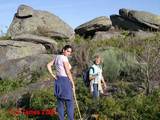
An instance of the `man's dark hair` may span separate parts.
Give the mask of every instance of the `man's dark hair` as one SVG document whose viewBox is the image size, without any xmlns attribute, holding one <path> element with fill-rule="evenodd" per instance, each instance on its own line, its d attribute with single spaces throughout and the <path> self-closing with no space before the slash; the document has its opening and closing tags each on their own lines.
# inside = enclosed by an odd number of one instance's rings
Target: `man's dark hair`
<svg viewBox="0 0 160 120">
<path fill-rule="evenodd" d="M 71 45 L 65 45 L 62 49 L 62 51 L 65 50 L 69 49 L 70 47 L 72 51 L 73 49 Z"/>
<path fill-rule="evenodd" d="M 65 45 L 62 49 L 62 50 L 57 53 L 62 54 L 63 52 L 63 50 L 67 50 L 67 49 L 71 48 L 72 52 L 73 51 L 73 47 L 70 45 Z"/>
</svg>

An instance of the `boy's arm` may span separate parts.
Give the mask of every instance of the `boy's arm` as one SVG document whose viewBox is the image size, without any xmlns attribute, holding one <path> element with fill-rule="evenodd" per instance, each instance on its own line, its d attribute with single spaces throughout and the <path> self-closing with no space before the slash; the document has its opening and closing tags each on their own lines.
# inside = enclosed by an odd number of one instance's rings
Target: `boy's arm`
<svg viewBox="0 0 160 120">
<path fill-rule="evenodd" d="M 97 77 L 95 75 L 89 75 L 89 80 L 93 80 Z"/>
<path fill-rule="evenodd" d="M 104 77 L 102 75 L 102 81 L 105 88 L 106 89 L 107 88 L 106 84 L 104 80 Z"/>
</svg>

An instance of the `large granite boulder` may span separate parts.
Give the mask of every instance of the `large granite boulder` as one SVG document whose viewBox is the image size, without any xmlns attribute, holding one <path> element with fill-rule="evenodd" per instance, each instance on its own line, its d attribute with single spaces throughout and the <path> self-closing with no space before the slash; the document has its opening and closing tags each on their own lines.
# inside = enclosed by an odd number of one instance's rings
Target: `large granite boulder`
<svg viewBox="0 0 160 120">
<path fill-rule="evenodd" d="M 8 60 L 0 64 L 0 79 L 4 80 L 5 79 L 12 79 L 22 77 L 27 79 L 27 78 L 31 76 L 33 72 L 35 72 L 46 69 L 46 66 L 48 62 L 52 59 L 52 56 L 47 54 L 37 54 L 39 55 L 28 56 L 23 58 Z"/>
<path fill-rule="evenodd" d="M 119 15 L 111 15 L 110 18 L 112 22 L 112 25 L 116 28 L 125 29 L 123 30 L 137 31 L 142 30 L 146 30 L 149 28 L 145 25 L 141 25 L 141 24 L 130 20 Z"/>
<path fill-rule="evenodd" d="M 74 37 L 74 32 L 72 28 L 67 24 L 63 21 L 57 16 L 53 14 L 46 11 L 34 10 L 34 9 L 30 7 L 25 5 L 20 5 L 18 9 L 8 30 L 7 34 L 12 37 L 23 33 L 35 34 L 49 37 L 62 38 L 62 39 L 65 38 L 70 39 Z"/>
<path fill-rule="evenodd" d="M 110 18 L 112 22 L 112 25 L 115 27 L 117 27 L 121 29 L 137 31 L 141 30 L 146 31 L 159 31 L 160 29 L 160 16 L 147 12 L 143 11 L 131 10 L 122 8 L 122 9 L 119 10 L 119 15 L 111 15 Z"/>
<path fill-rule="evenodd" d="M 160 16 L 156 15 L 155 14 L 143 11 L 132 10 L 126 9 L 122 8 L 124 9 L 120 9 L 119 12 L 119 13 L 122 17 L 127 18 L 135 22 L 137 22 L 145 25 L 154 30 L 154 29 L 156 30 L 160 30 Z"/>
<path fill-rule="evenodd" d="M 95 32 L 100 31 L 106 31 L 111 27 L 111 23 L 112 24 L 110 19 L 104 16 L 103 16 L 96 18 L 79 26 L 75 29 L 76 34 L 79 34 L 81 36 L 93 36 Z"/>
<path fill-rule="evenodd" d="M 20 58 L 24 57 L 38 54 L 47 53 L 46 49 L 45 48 L 42 44 L 38 44 L 27 42 L 17 41 L 7 40 L 3 41 L 4 40 L 0 41 L 0 64 L 8 60 Z"/>
<path fill-rule="evenodd" d="M 56 51 L 57 47 L 57 42 L 56 41 L 52 39 L 47 37 L 41 36 L 30 34 L 22 34 L 12 37 L 13 40 L 20 41 L 31 42 L 36 43 L 40 44 L 39 43 L 44 45 L 46 49 L 51 51 L 54 52 Z"/>
</svg>

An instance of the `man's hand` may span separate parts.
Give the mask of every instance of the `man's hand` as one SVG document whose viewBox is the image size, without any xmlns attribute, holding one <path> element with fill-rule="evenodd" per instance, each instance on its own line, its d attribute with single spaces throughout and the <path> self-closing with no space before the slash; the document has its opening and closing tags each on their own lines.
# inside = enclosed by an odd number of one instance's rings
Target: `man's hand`
<svg viewBox="0 0 160 120">
<path fill-rule="evenodd" d="M 54 74 L 50 74 L 53 76 L 54 80 L 57 80 L 57 78 Z"/>
</svg>

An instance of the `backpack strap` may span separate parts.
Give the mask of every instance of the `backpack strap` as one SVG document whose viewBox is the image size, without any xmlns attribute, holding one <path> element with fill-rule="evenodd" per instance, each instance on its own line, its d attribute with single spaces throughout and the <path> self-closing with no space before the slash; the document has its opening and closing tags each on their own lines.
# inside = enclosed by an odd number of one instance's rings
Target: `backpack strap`
<svg viewBox="0 0 160 120">
<path fill-rule="evenodd" d="M 90 71 L 92 68 L 94 74 L 94 71 L 95 73 L 94 67 L 91 66 L 89 69 Z"/>
<path fill-rule="evenodd" d="M 92 67 L 89 67 L 89 69 L 88 78 L 90 76 L 89 72 L 90 74 L 90 70 L 92 70 L 94 75 L 95 70 L 94 67 L 90 66 Z M 89 80 L 90 80 L 90 79 L 89 78 Z"/>
</svg>

